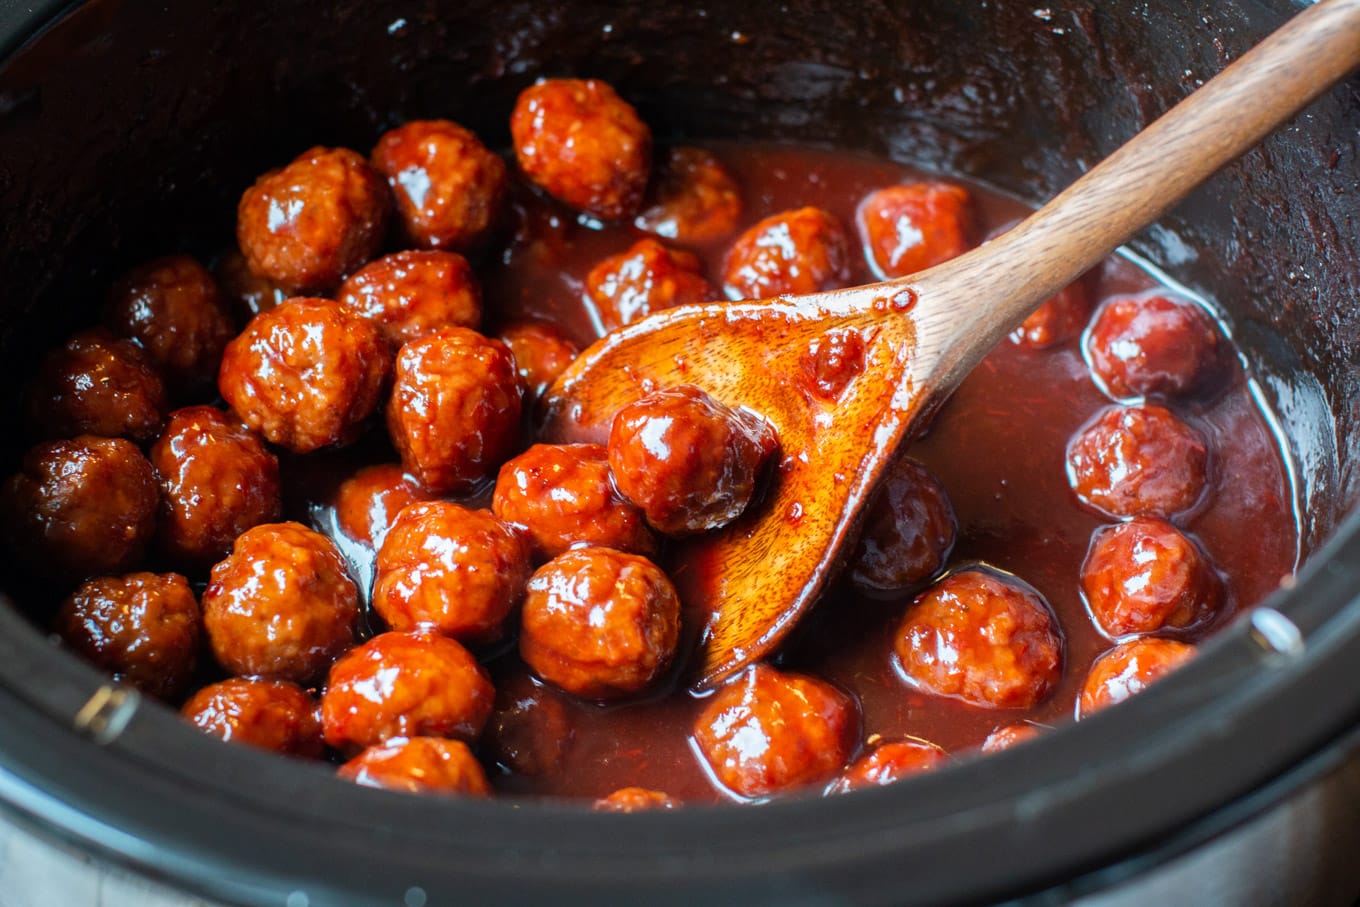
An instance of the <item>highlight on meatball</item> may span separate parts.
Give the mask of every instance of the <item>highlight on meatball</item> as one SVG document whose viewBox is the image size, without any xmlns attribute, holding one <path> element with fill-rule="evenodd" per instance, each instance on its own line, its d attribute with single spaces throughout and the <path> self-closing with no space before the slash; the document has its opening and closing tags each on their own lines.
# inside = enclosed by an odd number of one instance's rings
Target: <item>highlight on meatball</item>
<svg viewBox="0 0 1360 907">
<path fill-rule="evenodd" d="M 126 438 L 140 442 L 149 441 L 160 429 L 167 411 L 165 385 L 141 348 L 128 339 L 116 338 L 100 327 L 77 334 L 45 356 L 25 393 L 25 414 L 30 435 L 40 439 L 61 439 L 83 434 Z"/>
<path fill-rule="evenodd" d="M 1077 705 L 1077 718 L 1085 718 L 1100 710 L 1124 701 L 1139 693 L 1193 657 L 1197 650 L 1193 645 L 1175 640 L 1155 637 L 1140 637 L 1120 644 L 1103 655 L 1093 664 L 1083 686 Z"/>
<path fill-rule="evenodd" d="M 1120 399 L 1150 396 L 1175 399 L 1207 389 L 1223 373 L 1225 340 L 1204 310 L 1191 303 L 1160 294 L 1129 298 L 1114 298 L 1106 301 L 1094 315 L 1084 348 L 1095 380 L 1112 398 Z"/>
<path fill-rule="evenodd" d="M 336 770 L 339 777 L 360 785 L 417 794 L 456 795 L 476 797 L 490 797 L 493 791 L 481 765 L 463 741 L 418 736 L 392 739 L 385 744 L 369 747 Z"/>
<path fill-rule="evenodd" d="M 947 493 L 937 478 L 918 462 L 906 457 L 899 457 L 891 465 L 868 507 L 859 539 L 851 557 L 850 577 L 856 587 L 871 594 L 896 594 L 905 592 L 936 575 L 944 566 L 957 538 L 957 520 Z"/>
<path fill-rule="evenodd" d="M 444 327 L 454 326 L 477 329 L 482 317 L 481 291 L 472 269 L 466 259 L 454 252 L 417 250 L 397 252 L 372 261 L 346 279 L 337 293 L 338 300 L 375 324 L 394 347 L 427 336 Z"/>
<path fill-rule="evenodd" d="M 1083 279 L 1078 279 L 1046 301 L 1009 335 L 1010 342 L 1025 349 L 1038 350 L 1049 348 L 1081 335 L 1090 317 L 1091 304 Z"/>
<path fill-rule="evenodd" d="M 885 786 L 914 775 L 941 767 L 948 763 L 949 757 L 939 746 L 924 740 L 912 738 L 903 740 L 881 742 L 854 762 L 828 787 L 828 793 L 843 793 L 867 787 Z"/>
<path fill-rule="evenodd" d="M 736 231 L 743 209 L 740 190 L 734 178 L 713 153 L 696 147 L 678 146 L 671 149 L 661 166 L 649 204 L 634 221 L 634 227 L 663 238 L 686 244 L 703 243 L 720 239 Z"/>
<path fill-rule="evenodd" d="M 324 751 L 317 701 L 303 688 L 289 681 L 254 678 L 230 678 L 203 687 L 185 702 L 179 713 L 184 719 L 203 732 L 226 742 L 245 744 L 276 753 L 307 758 L 320 758 Z"/>
<path fill-rule="evenodd" d="M 1041 732 L 1040 728 L 1033 724 L 1021 722 L 998 727 L 989 734 L 980 747 L 980 752 L 986 754 L 998 752 L 1020 744 L 1037 737 Z"/>
<path fill-rule="evenodd" d="M 1067 471 L 1069 482 L 1080 501 L 1099 512 L 1114 517 L 1151 516 L 1169 518 L 1191 509 L 1200 501 L 1207 483 L 1208 447 L 1202 434 L 1160 405 L 1144 405 L 1106 408 L 1073 437 L 1067 448 Z"/>
<path fill-rule="evenodd" d="M 653 239 L 641 239 L 625 252 L 607 258 L 594 267 L 586 277 L 586 296 L 602 329 L 607 332 L 642 319 L 648 315 L 674 306 L 700 303 L 714 299 L 717 295 L 703 274 L 700 260 L 693 253 L 670 249 Z"/>
<path fill-rule="evenodd" d="M 729 250 L 724 263 L 724 290 L 730 300 L 758 299 L 836 289 L 846 285 L 850 279 L 849 260 L 849 240 L 841 224 L 828 212 L 814 207 L 805 207 L 766 217 L 742 234 Z"/>
<path fill-rule="evenodd" d="M 400 512 L 410 504 L 430 499 L 430 494 L 398 464 L 387 463 L 364 467 L 340 484 L 333 499 L 338 528 L 350 539 L 377 550 Z"/>
<path fill-rule="evenodd" d="M 580 354 L 577 346 L 549 322 L 530 320 L 503 327 L 497 336 L 512 352 L 524 392 L 526 404 L 536 400 Z"/>
<path fill-rule="evenodd" d="M 1217 593 L 1217 579 L 1206 556 L 1196 543 L 1171 524 L 1156 518 L 1140 517 L 1096 531 L 1081 571 L 1081 588 L 1088 608 L 1097 626 L 1110 638 L 1164 630 L 1181 631 L 1195 628 L 1211 617 Z"/>
<path fill-rule="evenodd" d="M 918 272 L 958 256 L 972 247 L 973 221 L 971 195 L 960 186 L 935 182 L 892 186 L 875 191 L 861 201 L 857 214 L 858 226 L 870 266 L 878 278 L 889 279 Z"/>
<path fill-rule="evenodd" d="M 671 797 L 663 792 L 640 787 L 625 787 L 617 790 L 606 796 L 595 801 L 593 809 L 598 812 L 612 812 L 629 813 L 656 810 L 669 810 L 677 808 L 681 805 L 681 801 Z"/>
</svg>

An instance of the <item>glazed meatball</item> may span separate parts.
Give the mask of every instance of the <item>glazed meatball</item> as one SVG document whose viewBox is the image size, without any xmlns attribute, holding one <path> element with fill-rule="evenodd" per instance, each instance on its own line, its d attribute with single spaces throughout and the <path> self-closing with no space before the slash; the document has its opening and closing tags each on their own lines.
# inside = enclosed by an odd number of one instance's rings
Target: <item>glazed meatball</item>
<svg viewBox="0 0 1360 907">
<path fill-rule="evenodd" d="M 574 727 L 558 692 L 526 680 L 527 692 L 509 697 L 493 714 L 487 726 L 484 742 L 498 765 L 518 775 L 540 777 L 555 772 L 562 764 L 574 740 Z"/>
<path fill-rule="evenodd" d="M 503 160 L 484 146 L 473 133 L 448 120 L 411 121 L 382 135 L 371 156 L 373 167 L 388 180 L 405 234 L 416 246 L 431 249 L 469 250 L 480 245 L 495 224 L 503 208 L 508 182 L 507 168 Z"/>
<path fill-rule="evenodd" d="M 1082 569 L 1081 588 L 1092 616 L 1104 634 L 1112 638 L 1167 629 L 1184 630 L 1197 626 L 1211 615 L 1216 591 L 1215 577 L 1205 555 L 1194 541 L 1162 519 L 1141 517 L 1096 531 Z"/>
<path fill-rule="evenodd" d="M 349 538 L 376 549 L 380 546 L 399 513 L 408 505 L 428 499 L 428 493 L 397 464 L 380 464 L 362 469 L 341 484 L 335 496 L 334 505 L 339 528 Z"/>
<path fill-rule="evenodd" d="M 760 299 L 793 294 L 803 294 L 839 288 L 849 282 L 849 241 L 842 226 L 832 215 L 818 208 L 806 207 L 766 217 L 741 235 L 728 252 L 724 265 L 724 290 L 730 299 Z"/>
<path fill-rule="evenodd" d="M 166 391 L 162 380 L 135 342 L 116 338 L 102 329 L 91 329 L 69 339 L 63 346 L 47 354 L 27 390 L 25 408 L 31 434 L 38 439 L 67 438 L 82 434 L 128 438 L 142 443 L 156 436 L 166 414 Z"/>
<path fill-rule="evenodd" d="M 785 673 L 764 664 L 756 664 L 715 694 L 697 720 L 693 738 L 716 778 L 725 788 L 744 798 L 758 798 L 829 780 L 844 767 L 858 734 L 858 713 L 851 699 L 831 685 L 811 677 Z"/>
<path fill-rule="evenodd" d="M 593 809 L 598 812 L 614 812 L 629 813 L 653 810 L 668 810 L 677 808 L 681 805 L 679 801 L 662 792 L 640 787 L 626 787 L 615 791 L 607 796 L 595 801 Z"/>
<path fill-rule="evenodd" d="M 527 401 L 538 398 L 579 355 L 579 349 L 557 329 L 547 322 L 537 321 L 527 321 L 505 327 L 497 337 L 510 348 Z"/>
<path fill-rule="evenodd" d="M 310 758 L 321 758 L 324 750 L 317 703 L 310 694 L 296 684 L 287 681 L 252 678 L 232 678 L 202 687 L 181 708 L 181 716 L 202 731 L 223 741 L 246 744 L 272 752 Z"/>
<path fill-rule="evenodd" d="M 1025 349 L 1038 350 L 1054 346 L 1080 335 L 1084 329 L 1090 316 L 1090 302 L 1083 282 L 1079 280 L 1066 287 L 1044 303 L 1008 336 L 1011 342 Z"/>
<path fill-rule="evenodd" d="M 378 326 L 387 340 L 395 346 L 427 336 L 443 327 L 456 326 L 476 329 L 481 321 L 482 310 L 480 289 L 468 261 L 456 253 L 439 251 L 404 251 L 385 256 L 369 263 L 345 280 L 338 293 L 338 299 Z"/>
<path fill-rule="evenodd" d="M 530 580 L 523 606 L 519 651 L 525 662 L 544 680 L 574 695 L 594 699 L 614 699 L 638 693 L 653 683 L 671 665 L 679 640 L 680 601 L 672 583 L 660 569 L 646 558 L 602 548 L 581 548 L 566 552 L 536 571 Z"/>
<path fill-rule="evenodd" d="M 902 593 L 929 579 L 942 569 L 953 547 L 957 534 L 957 521 L 946 491 L 937 479 L 917 461 L 900 456 L 890 467 L 868 508 L 860 538 L 851 559 L 851 579 L 858 588 L 869 593 Z"/>
<path fill-rule="evenodd" d="M 279 520 L 281 512 L 278 462 L 258 437 L 231 416 L 211 406 L 192 406 L 172 412 L 164 433 L 151 448 L 149 458 L 158 475 L 162 494 L 158 533 L 159 547 L 173 560 L 196 566 L 208 566 L 228 554 L 237 535 L 254 526 Z"/>
<path fill-rule="evenodd" d="M 902 671 L 916 687 L 937 695 L 955 697 L 976 706 L 991 708 L 1029 708 L 1041 702 L 1060 680 L 1063 646 L 1059 628 L 1046 602 L 1037 592 L 1013 577 L 986 569 L 971 569 L 953 573 L 913 599 L 894 635 L 894 646 Z"/>
<path fill-rule="evenodd" d="M 358 616 L 358 594 L 341 555 L 329 539 L 295 522 L 258 525 L 238 537 L 229 556 L 214 566 L 202 601 L 205 626 L 212 652 L 220 665 L 233 674 L 265 676 L 305 683 L 320 675 L 354 640 L 354 626 Z"/>
<path fill-rule="evenodd" d="M 542 79 L 521 93 L 511 116 L 511 132 L 518 164 L 531 181 L 567 205 L 608 221 L 637 214 L 650 176 L 652 135 L 632 106 L 620 98 L 611 86 L 598 80 Z"/>
<path fill-rule="evenodd" d="M 956 257 L 971 248 L 972 222 L 970 194 L 962 187 L 941 183 L 917 183 L 889 187 L 873 192 L 861 201 L 857 214 L 858 225 L 869 263 L 877 277 L 888 279 L 912 274 Z"/>
<path fill-rule="evenodd" d="M 466 744 L 460 741 L 434 737 L 414 737 L 393 740 L 386 744 L 367 748 L 337 770 L 338 776 L 361 785 L 418 794 L 433 794 L 490 797 L 492 789 L 482 767 Z"/>
<path fill-rule="evenodd" d="M 289 294 L 273 282 L 252 272 L 244 256 L 238 249 L 231 249 L 223 254 L 214 265 L 213 272 L 229 304 L 240 322 L 244 323 L 260 313 L 274 308 L 289 298 Z"/>
<path fill-rule="evenodd" d="M 1017 723 L 999 727 L 992 731 L 981 745 L 980 751 L 985 754 L 989 754 L 1005 750 L 1039 736 L 1040 730 L 1036 725 L 1024 723 Z"/>
<path fill-rule="evenodd" d="M 305 152 L 284 167 L 264 174 L 242 196 L 238 206 L 237 241 L 251 271 L 294 294 L 323 293 L 335 288 L 342 279 L 375 256 L 383 242 L 391 201 L 384 179 L 357 153 L 348 149 L 316 147 Z"/>
<path fill-rule="evenodd" d="M 653 239 L 642 239 L 624 253 L 607 258 L 590 271 L 586 279 L 586 293 L 603 330 L 611 331 L 658 311 L 679 305 L 699 303 L 715 298 L 714 291 L 703 274 L 699 259 L 690 252 L 669 249 Z"/>
<path fill-rule="evenodd" d="M 685 385 L 656 391 L 621 409 L 613 421 L 608 443 L 608 460 L 618 491 L 642 509 L 649 524 L 660 532 L 674 536 L 719 529 L 736 519 L 752 500 L 760 470 L 779 444 L 773 427 L 752 413 L 727 407 L 696 387 Z"/>
<path fill-rule="evenodd" d="M 723 238 L 735 231 L 742 212 L 741 195 L 734 178 L 713 154 L 700 148 L 680 146 L 672 149 L 661 169 L 652 201 L 633 222 L 637 228 L 664 238 L 687 244 L 704 243 Z"/>
<path fill-rule="evenodd" d="M 1103 655 L 1092 665 L 1081 692 L 1077 709 L 1077 718 L 1084 718 L 1103 708 L 1120 703 L 1139 693 L 1195 655 L 1197 650 L 1192 645 L 1174 640 L 1152 637 L 1141 637 L 1121 644 Z"/>
<path fill-rule="evenodd" d="M 372 598 L 373 608 L 393 630 L 430 629 L 466 642 L 488 641 L 499 637 L 504 620 L 521 597 L 532 568 L 527 538 L 518 530 L 485 510 L 471 510 L 450 502 L 436 501 L 412 504 L 401 512 L 378 551 Z"/>
<path fill-rule="evenodd" d="M 495 487 L 492 508 L 497 517 L 525 528 L 535 560 L 542 563 L 577 545 L 600 546 L 643 555 L 656 552 L 656 540 L 647 526 L 641 510 L 620 496 L 611 477 L 606 447 L 595 444 L 545 445 L 535 445 L 502 466 Z"/>
<path fill-rule="evenodd" d="M 41 574 L 70 581 L 93 575 L 120 573 L 138 564 L 155 531 L 159 494 L 154 469 L 135 445 L 126 440 L 83 435 L 71 440 L 41 443 L 25 453 L 21 470 L 6 481 L 0 501 L 4 513 L 0 519 L 16 563 Z"/>
<path fill-rule="evenodd" d="M 855 761 L 829 788 L 829 793 L 842 793 L 862 788 L 889 785 L 907 777 L 944 766 L 948 761 L 948 756 L 941 748 L 924 740 L 909 739 L 882 743 Z"/>
<path fill-rule="evenodd" d="M 1108 300 L 1097 311 L 1086 339 L 1085 351 L 1094 376 L 1106 392 L 1118 399 L 1156 395 L 1171 398 L 1181 397 L 1202 389 L 1221 373 L 1223 338 L 1204 311 L 1192 304 L 1160 295 L 1137 298 L 1117 298 Z"/>
<path fill-rule="evenodd" d="M 377 328 L 346 306 L 328 299 L 295 298 L 254 318 L 226 348 L 218 382 L 222 396 L 250 428 L 261 433 L 268 441 L 302 454 L 354 440 L 378 404 L 387 376 L 391 356 Z"/>
<path fill-rule="evenodd" d="M 173 701 L 185 688 L 195 668 L 200 640 L 201 622 L 198 602 L 184 577 L 176 574 L 135 573 L 123 576 L 102 577 L 86 581 L 60 606 L 55 629 L 69 646 L 99 668 L 153 696 Z"/>
<path fill-rule="evenodd" d="M 1067 451 L 1067 473 L 1070 484 L 1080 501 L 1104 514 L 1120 517 L 1145 515 L 1167 518 L 1191 509 L 1200 500 L 1205 488 L 1208 456 L 1206 443 L 1201 434 L 1161 406 L 1151 405 L 1106 408 L 1070 441 Z"/>
<path fill-rule="evenodd" d="M 389 632 L 378 635 L 334 663 L 322 701 L 323 728 L 327 743 L 344 752 L 380 745 L 395 737 L 433 736 L 474 740 L 480 733 L 492 709 L 494 690 L 485 672 L 469 652 L 454 639 L 427 632 Z"/>
</svg>

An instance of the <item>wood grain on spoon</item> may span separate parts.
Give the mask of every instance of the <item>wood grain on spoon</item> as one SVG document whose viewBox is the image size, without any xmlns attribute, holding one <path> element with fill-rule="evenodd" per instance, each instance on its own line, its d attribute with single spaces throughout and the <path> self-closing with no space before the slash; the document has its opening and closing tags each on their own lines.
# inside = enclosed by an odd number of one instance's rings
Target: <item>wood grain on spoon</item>
<svg viewBox="0 0 1360 907">
<path fill-rule="evenodd" d="M 991 349 L 1037 307 L 1360 64 L 1360 0 L 1325 0 L 1303 12 L 1014 229 L 958 259 L 906 278 L 844 290 L 771 300 L 686 306 L 661 312 L 602 338 L 577 359 L 548 393 L 543 437 L 560 441 L 603 438 L 616 411 L 651 389 L 685 383 L 697 385 L 728 405 L 744 406 L 765 416 L 780 432 L 782 456 L 766 498 L 734 525 L 685 543 L 676 580 L 687 607 L 703 624 L 694 687 L 706 690 L 771 651 L 825 587 L 878 479 L 923 413 L 940 403 Z M 863 354 L 837 360 L 824 352 L 835 345 Z"/>
</svg>

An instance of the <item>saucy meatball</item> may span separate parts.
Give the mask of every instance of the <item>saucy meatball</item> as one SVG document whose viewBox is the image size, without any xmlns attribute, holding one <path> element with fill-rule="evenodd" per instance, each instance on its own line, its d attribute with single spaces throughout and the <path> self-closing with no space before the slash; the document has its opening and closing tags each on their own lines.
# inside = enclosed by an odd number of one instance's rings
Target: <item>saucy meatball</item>
<svg viewBox="0 0 1360 907">
<path fill-rule="evenodd" d="M 660 171 L 652 201 L 633 222 L 637 228 L 664 238 L 687 244 L 710 242 L 735 232 L 742 210 L 741 194 L 735 180 L 714 154 L 700 148 L 679 146 L 671 149 Z"/>
<path fill-rule="evenodd" d="M 363 468 L 341 484 L 334 498 L 334 506 L 340 530 L 349 538 L 376 549 L 380 546 L 399 513 L 408 505 L 428 499 L 428 493 L 397 464 L 380 464 Z"/>
<path fill-rule="evenodd" d="M 1204 311 L 1192 304 L 1161 295 L 1137 298 L 1117 298 L 1106 301 L 1095 314 L 1086 341 L 1086 353 L 1095 379 L 1111 396 L 1119 399 L 1154 395 L 1171 398 L 1181 397 L 1204 388 L 1218 373 L 1222 364 L 1221 335 Z"/>
<path fill-rule="evenodd" d="M 492 789 L 481 765 L 466 744 L 460 741 L 434 737 L 411 737 L 392 740 L 385 744 L 365 749 L 338 769 L 337 776 L 361 785 L 416 794 L 434 794 L 491 797 Z"/>
<path fill-rule="evenodd" d="M 923 740 L 910 739 L 882 743 L 852 763 L 845 771 L 829 788 L 829 793 L 842 793 L 862 788 L 889 785 L 910 776 L 941 767 L 949 762 L 947 754 L 938 746 Z"/>
<path fill-rule="evenodd" d="M 379 140 L 371 156 L 373 167 L 387 179 L 405 235 L 417 246 L 430 249 L 468 250 L 480 245 L 495 224 L 504 205 L 509 175 L 504 161 L 484 146 L 472 132 L 448 120 L 417 120 L 388 131 Z"/>
<path fill-rule="evenodd" d="M 767 217 L 743 233 L 729 250 L 724 263 L 724 291 L 730 299 L 762 299 L 785 295 L 810 293 L 839 288 L 849 282 L 849 240 L 839 222 L 826 211 L 811 206 Z"/>
<path fill-rule="evenodd" d="M 203 732 L 227 742 L 239 743 L 278 753 L 309 758 L 321 758 L 324 750 L 317 703 L 309 693 L 296 684 L 287 681 L 252 678 L 232 678 L 202 687 L 181 708 L 181 716 Z"/>
<path fill-rule="evenodd" d="M 238 536 L 231 554 L 212 568 L 210 581 L 202 600 L 205 626 L 211 649 L 219 664 L 233 674 L 271 677 L 305 683 L 320 675 L 339 654 L 354 643 L 354 626 L 358 617 L 358 593 L 340 553 L 329 539 L 295 522 L 258 525 Z"/>
<path fill-rule="evenodd" d="M 889 187 L 875 191 L 863 199 L 857 213 L 858 224 L 870 266 L 878 278 L 889 279 L 912 274 L 956 257 L 971 248 L 972 219 L 970 194 L 962 187 L 943 183 L 916 183 Z"/>
<path fill-rule="evenodd" d="M 237 319 L 243 323 L 263 312 L 274 308 L 289 298 L 289 293 L 271 281 L 252 272 L 243 254 L 238 249 L 231 249 L 223 254 L 214 265 L 213 272 Z"/>
<path fill-rule="evenodd" d="M 1090 301 L 1083 282 L 1079 280 L 1070 284 L 1044 303 L 1008 336 L 1011 342 L 1023 348 L 1034 350 L 1045 349 L 1081 335 L 1090 316 Z"/>
<path fill-rule="evenodd" d="M 395 346 L 424 337 L 448 325 L 477 329 L 482 317 L 481 293 L 471 267 L 460 254 L 441 251 L 402 251 L 378 259 L 366 265 L 344 281 L 336 298 L 356 312 L 375 323 L 388 341 Z"/>
<path fill-rule="evenodd" d="M 1037 737 L 1041 730 L 1035 725 L 1024 723 L 1017 723 L 999 727 L 993 730 L 984 741 L 979 750 L 985 754 L 995 753 L 1012 747 Z"/>
<path fill-rule="evenodd" d="M 1013 577 L 986 569 L 970 569 L 949 575 L 913 599 L 894 635 L 894 646 L 901 669 L 914 685 L 936 695 L 955 697 L 976 706 L 992 708 L 1029 708 L 1042 701 L 1060 680 L 1063 644 L 1059 629 L 1046 602 L 1037 592 Z"/>
<path fill-rule="evenodd" d="M 326 743 L 346 753 L 382 744 L 396 737 L 433 736 L 475 740 L 485 724 L 493 706 L 494 690 L 484 670 L 462 645 L 451 638 L 428 632 L 388 632 L 379 635 L 340 658 L 333 664 L 322 702 L 322 718 Z"/>
<path fill-rule="evenodd" d="M 324 293 L 336 287 L 342 279 L 376 255 L 383 242 L 391 201 L 385 181 L 360 155 L 350 149 L 315 147 L 306 151 L 285 166 L 262 175 L 241 197 L 237 214 L 237 241 L 252 272 L 295 294 Z"/>
<path fill-rule="evenodd" d="M 736 519 L 752 500 L 759 471 L 779 444 L 773 427 L 752 413 L 727 407 L 696 387 L 686 385 L 658 390 L 621 409 L 612 422 L 608 447 L 608 461 L 619 492 L 642 509 L 649 524 L 664 534 L 683 535 L 718 529 Z"/>
<path fill-rule="evenodd" d="M 679 305 L 699 303 L 715 298 L 714 291 L 702 273 L 700 260 L 693 253 L 669 249 L 653 239 L 642 239 L 624 253 L 607 258 L 590 271 L 586 279 L 586 294 L 603 329 L 607 332 L 636 321 L 652 313 Z"/>
<path fill-rule="evenodd" d="M 844 767 L 858 734 L 858 713 L 851 699 L 831 685 L 811 677 L 786 673 L 762 663 L 749 668 L 714 695 L 698 718 L 693 734 L 699 750 L 719 784 L 743 798 L 758 798 L 829 780 Z"/>
<path fill-rule="evenodd" d="M 608 221 L 637 214 L 649 179 L 651 164 L 651 132 L 632 106 L 619 97 L 612 87 L 598 80 L 541 79 L 520 94 L 511 116 L 510 127 L 517 160 L 528 179 L 567 205 Z"/>
<path fill-rule="evenodd" d="M 901 593 L 925 581 L 940 571 L 952 550 L 957 534 L 957 520 L 946 491 L 937 479 L 917 461 L 900 456 L 891 466 L 868 508 L 860 538 L 851 559 L 851 580 L 859 589 L 872 593 Z"/>
<path fill-rule="evenodd" d="M 172 700 L 182 693 L 194 671 L 200 642 L 201 624 L 199 605 L 185 578 L 177 574 L 142 573 L 88 579 L 64 602 L 58 614 L 55 628 L 67 645 L 119 681 L 125 682 L 161 699 Z"/>
<path fill-rule="evenodd" d="M 26 393 L 25 407 L 30 433 L 38 439 L 65 438 L 81 434 L 128 438 L 140 442 L 152 439 L 160 429 L 166 412 L 166 391 L 159 373 L 151 366 L 141 348 L 129 340 L 116 338 L 103 329 L 94 329 L 77 334 L 45 357 Z"/>
<path fill-rule="evenodd" d="M 1150 633 L 1165 629 L 1182 630 L 1197 626 L 1211 614 L 1216 590 L 1215 577 L 1204 554 L 1195 542 L 1162 519 L 1141 517 L 1097 531 L 1082 568 L 1081 588 L 1094 621 L 1107 636 L 1114 638 L 1137 633 Z"/>
<path fill-rule="evenodd" d="M 595 801 L 593 809 L 598 812 L 614 812 L 629 813 L 652 810 L 668 810 L 677 808 L 681 805 L 679 801 L 662 792 L 640 787 L 626 787 L 615 791 L 605 797 Z"/>
<path fill-rule="evenodd" d="M 1190 644 L 1168 639 L 1152 637 L 1141 637 L 1121 644 L 1103 655 L 1093 664 L 1083 686 L 1077 706 L 1077 718 L 1084 718 L 1106 707 L 1118 704 L 1139 693 L 1195 655 L 1197 650 Z"/>
<path fill-rule="evenodd" d="M 1203 435 L 1161 406 L 1149 405 L 1106 408 L 1070 441 L 1067 451 L 1067 473 L 1071 487 L 1082 502 L 1104 514 L 1121 517 L 1146 515 L 1168 518 L 1193 508 L 1202 496 L 1206 482 L 1208 451 Z"/>
<path fill-rule="evenodd" d="M 510 348 L 527 400 L 531 401 L 539 397 L 578 356 L 579 348 L 548 322 L 526 321 L 505 327 L 497 337 Z"/>
</svg>

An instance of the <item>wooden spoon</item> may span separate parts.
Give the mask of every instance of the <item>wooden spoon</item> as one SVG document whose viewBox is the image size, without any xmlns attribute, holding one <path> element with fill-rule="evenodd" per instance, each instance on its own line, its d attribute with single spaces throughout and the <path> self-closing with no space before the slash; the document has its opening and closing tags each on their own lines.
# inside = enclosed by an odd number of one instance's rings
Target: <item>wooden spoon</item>
<svg viewBox="0 0 1360 907">
<path fill-rule="evenodd" d="M 1360 0 L 1326 0 L 1304 11 L 1014 229 L 957 259 L 905 278 L 844 290 L 770 300 L 707 304 L 668 309 L 609 334 L 587 349 L 549 390 L 542 429 L 547 440 L 601 440 L 618 410 L 653 388 L 695 384 L 722 402 L 759 412 L 779 430 L 783 457 L 766 498 L 734 525 L 688 542 L 675 577 L 688 610 L 703 622 L 695 690 L 710 688 L 772 650 L 822 591 L 877 482 L 915 424 L 947 397 L 978 362 L 1037 307 L 1360 64 Z M 839 364 L 814 352 L 838 344 L 849 354 Z"/>
</svg>

